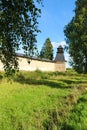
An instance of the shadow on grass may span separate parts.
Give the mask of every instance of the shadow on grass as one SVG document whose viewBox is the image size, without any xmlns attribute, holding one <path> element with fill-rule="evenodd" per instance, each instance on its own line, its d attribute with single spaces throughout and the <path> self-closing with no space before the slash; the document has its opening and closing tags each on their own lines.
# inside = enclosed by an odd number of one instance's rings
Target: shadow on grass
<svg viewBox="0 0 87 130">
<path fill-rule="evenodd" d="M 72 80 L 64 79 L 63 80 L 61 79 L 62 82 L 64 82 L 69 85 L 70 84 L 76 84 L 87 83 L 87 81 L 83 80 L 82 80 L 76 79 L 78 80 L 74 79 L 73 80 L 71 79 Z"/>
<path fill-rule="evenodd" d="M 2 77 L 4 76 L 0 75 L 0 81 L 4 78 Z"/>
<path fill-rule="evenodd" d="M 21 74 L 23 73 L 16 75 L 18 76 L 14 78 L 14 81 L 18 82 L 22 84 L 38 85 L 45 85 L 55 88 L 71 88 L 73 84 L 74 85 L 78 85 L 82 83 L 87 83 L 87 81 L 85 80 L 75 79 L 77 78 L 72 79 L 68 79 L 67 77 L 64 79 L 60 78 L 62 79 L 56 80 L 55 80 L 51 78 L 50 80 L 50 75 L 44 74 L 40 72 L 37 73 L 33 72 L 35 73 L 31 73 L 31 76 L 27 75 L 27 77 L 25 72 L 25 74 Z"/>
<path fill-rule="evenodd" d="M 50 87 L 57 88 L 64 88 L 62 89 L 66 88 L 70 88 L 70 86 L 68 86 L 65 82 L 61 81 L 54 81 L 46 79 L 36 79 L 30 78 L 26 78 L 22 75 L 19 75 L 13 80 L 22 84 L 38 85 L 46 85 Z"/>
<path fill-rule="evenodd" d="M 63 124 L 61 130 L 74 130 L 76 129 L 72 126 L 67 124 Z"/>
</svg>

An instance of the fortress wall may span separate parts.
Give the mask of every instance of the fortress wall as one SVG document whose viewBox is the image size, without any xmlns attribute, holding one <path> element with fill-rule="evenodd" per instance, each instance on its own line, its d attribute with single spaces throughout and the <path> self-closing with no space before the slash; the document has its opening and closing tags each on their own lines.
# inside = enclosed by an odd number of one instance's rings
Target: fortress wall
<svg viewBox="0 0 87 130">
<path fill-rule="evenodd" d="M 55 71 L 64 72 L 66 71 L 66 65 L 64 61 L 58 61 L 60 62 L 56 62 L 55 65 Z"/>
<path fill-rule="evenodd" d="M 1 61 L 0 62 L 0 70 L 4 70 L 3 67 L 3 65 Z"/>
<path fill-rule="evenodd" d="M 43 61 L 37 60 L 33 60 L 35 59 L 30 60 L 30 64 L 28 63 L 28 59 L 24 58 L 19 58 L 19 66 L 20 70 L 33 71 L 37 70 L 46 71 L 55 71 L 55 65 L 54 64 L 56 63 Z"/>
<path fill-rule="evenodd" d="M 38 70 L 45 71 L 56 71 L 65 72 L 66 70 L 65 62 L 55 62 L 57 63 L 53 62 L 50 62 L 46 61 L 36 60 L 34 59 L 30 60 L 30 64 L 28 63 L 29 59 L 21 57 L 17 57 L 19 58 L 19 70 L 32 71 Z M 3 70 L 3 65 L 0 61 L 0 70 Z"/>
</svg>

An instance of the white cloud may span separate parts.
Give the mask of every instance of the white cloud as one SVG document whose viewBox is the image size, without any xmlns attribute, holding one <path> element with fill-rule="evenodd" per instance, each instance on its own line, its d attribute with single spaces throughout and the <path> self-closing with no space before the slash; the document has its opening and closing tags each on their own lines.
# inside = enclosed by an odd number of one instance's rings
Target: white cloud
<svg viewBox="0 0 87 130">
<path fill-rule="evenodd" d="M 63 48 L 64 47 L 66 46 L 66 42 L 64 41 L 60 41 L 62 42 L 51 42 L 54 48 L 57 48 L 60 44 Z"/>
<path fill-rule="evenodd" d="M 66 60 L 69 61 L 70 56 L 66 51 L 65 56 Z"/>
<path fill-rule="evenodd" d="M 58 44 L 64 47 L 65 45 L 66 47 L 66 42 L 64 41 L 62 41 Z"/>
<path fill-rule="evenodd" d="M 54 42 L 51 42 L 54 48 L 57 48 L 58 47 L 58 43 Z"/>
<path fill-rule="evenodd" d="M 70 66 L 69 61 L 70 61 L 70 57 L 69 53 L 66 52 L 64 55 L 65 55 L 66 64 L 66 68 L 72 68 L 72 66 Z"/>
</svg>

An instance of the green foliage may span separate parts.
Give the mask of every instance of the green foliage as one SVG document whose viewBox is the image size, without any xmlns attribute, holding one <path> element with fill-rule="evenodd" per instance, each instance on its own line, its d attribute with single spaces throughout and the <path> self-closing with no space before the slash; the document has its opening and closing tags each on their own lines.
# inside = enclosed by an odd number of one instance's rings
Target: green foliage
<svg viewBox="0 0 87 130">
<path fill-rule="evenodd" d="M 7 82 L 3 72 L 0 72 L 0 130 L 76 130 L 80 129 L 82 130 L 86 130 L 87 126 L 87 96 L 87 74 L 80 74 L 75 71 L 71 70 L 73 69 L 68 69 L 66 73 L 54 72 L 46 72 L 44 73 L 38 70 L 34 72 L 21 72 L 17 73 L 11 82 Z"/>
<path fill-rule="evenodd" d="M 83 72 L 87 73 L 87 1 L 85 0 L 77 0 L 76 2 L 75 15 L 67 26 L 65 26 L 65 28 L 64 32 L 66 37 L 66 41 L 69 48 L 70 58 L 71 56 L 71 61 L 70 61 L 72 66 L 73 66 L 74 69 L 81 73 L 82 72 Z"/>
<path fill-rule="evenodd" d="M 47 38 L 42 48 L 40 53 L 40 57 L 43 58 L 51 60 L 53 60 L 53 47 L 49 38 Z"/>
<path fill-rule="evenodd" d="M 7 75 L 9 74 L 10 75 L 13 73 L 18 70 L 18 62 L 16 56 L 16 51 L 20 49 L 20 45 L 23 48 L 26 55 L 32 55 L 36 46 L 35 44 L 36 40 L 36 36 L 39 31 L 38 28 L 38 23 L 37 18 L 40 17 L 41 10 L 38 8 L 38 4 L 41 4 L 41 0 L 22 0 L 0 0 L 0 59 L 4 65 L 4 69 Z"/>
</svg>

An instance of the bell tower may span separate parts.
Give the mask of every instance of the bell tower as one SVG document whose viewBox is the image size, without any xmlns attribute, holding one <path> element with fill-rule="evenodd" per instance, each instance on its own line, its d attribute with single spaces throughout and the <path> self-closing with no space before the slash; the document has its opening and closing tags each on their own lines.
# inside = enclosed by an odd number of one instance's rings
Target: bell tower
<svg viewBox="0 0 87 130">
<path fill-rule="evenodd" d="M 57 53 L 55 58 L 55 62 L 60 61 L 65 61 L 64 52 L 63 47 L 60 45 L 57 49 Z"/>
<path fill-rule="evenodd" d="M 55 64 L 55 71 L 64 71 L 62 72 L 66 71 L 65 61 L 66 62 L 65 60 L 63 47 L 60 45 L 57 49 L 57 51 L 56 56 L 54 60 Z"/>
</svg>

